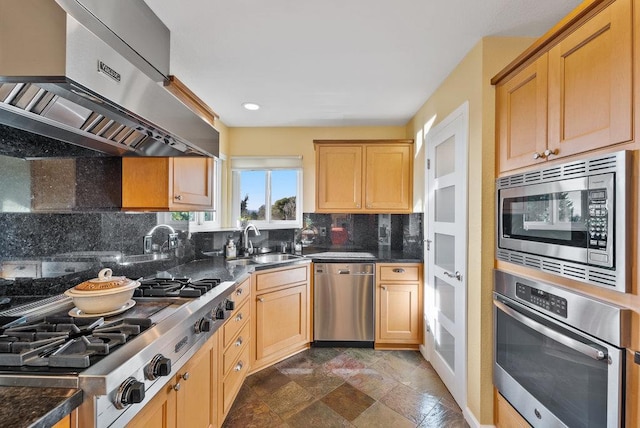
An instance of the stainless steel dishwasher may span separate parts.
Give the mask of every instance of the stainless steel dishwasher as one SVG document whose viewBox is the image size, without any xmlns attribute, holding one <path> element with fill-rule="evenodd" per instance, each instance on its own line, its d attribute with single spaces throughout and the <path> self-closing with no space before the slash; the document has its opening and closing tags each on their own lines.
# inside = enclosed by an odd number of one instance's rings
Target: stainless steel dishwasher
<svg viewBox="0 0 640 428">
<path fill-rule="evenodd" d="M 373 347 L 374 335 L 374 263 L 315 263 L 314 271 L 314 346 L 332 346 Z"/>
</svg>

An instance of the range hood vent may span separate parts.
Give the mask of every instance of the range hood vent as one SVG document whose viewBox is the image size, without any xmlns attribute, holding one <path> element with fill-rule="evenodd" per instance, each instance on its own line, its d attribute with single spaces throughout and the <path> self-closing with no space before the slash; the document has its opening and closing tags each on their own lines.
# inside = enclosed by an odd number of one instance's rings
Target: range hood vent
<svg viewBox="0 0 640 428">
<path fill-rule="evenodd" d="M 5 125 L 116 156 L 218 156 L 219 136 L 217 131 L 162 86 L 167 77 L 143 58 L 100 20 L 94 8 L 90 10 L 82 4 L 85 0 L 3 0 L 0 10 L 0 49 L 5 51 L 0 59 L 0 123 Z M 146 20 L 155 23 L 167 32 L 166 28 L 142 1 L 118 1 L 102 2 L 100 12 L 127 14 L 127 8 L 135 7 L 136 14 L 145 14 Z M 33 36 L 26 40 L 14 31 L 16 25 L 27 26 Z M 141 31 L 140 37 L 143 41 L 146 35 Z M 35 14 L 47 18 L 38 20 Z"/>
</svg>

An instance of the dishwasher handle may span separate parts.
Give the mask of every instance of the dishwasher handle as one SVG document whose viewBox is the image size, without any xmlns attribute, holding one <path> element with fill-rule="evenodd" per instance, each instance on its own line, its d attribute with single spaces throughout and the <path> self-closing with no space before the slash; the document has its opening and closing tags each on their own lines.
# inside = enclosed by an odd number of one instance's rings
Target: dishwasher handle
<svg viewBox="0 0 640 428">
<path fill-rule="evenodd" d="M 346 275 L 350 274 L 350 270 L 348 269 L 339 269 L 337 274 Z"/>
</svg>

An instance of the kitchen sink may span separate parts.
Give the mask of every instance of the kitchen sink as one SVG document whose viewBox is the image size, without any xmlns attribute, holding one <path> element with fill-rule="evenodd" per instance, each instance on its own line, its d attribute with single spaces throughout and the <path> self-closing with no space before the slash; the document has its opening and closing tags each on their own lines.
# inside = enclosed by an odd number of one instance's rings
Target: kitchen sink
<svg viewBox="0 0 640 428">
<path fill-rule="evenodd" d="M 230 265 L 235 265 L 235 266 L 239 265 L 243 266 L 256 264 L 253 259 L 249 258 L 240 258 L 242 259 L 237 259 L 227 260 L 224 262 Z"/>
<path fill-rule="evenodd" d="M 303 257 L 290 254 L 265 254 L 261 255 L 257 255 L 253 257 L 254 262 L 260 264 L 271 263 L 296 259 L 300 259 Z"/>
<path fill-rule="evenodd" d="M 121 265 L 124 265 L 141 263 L 162 260 L 168 259 L 170 255 L 161 253 L 152 253 L 148 254 L 128 255 L 121 256 L 123 257 L 117 262 Z"/>
</svg>

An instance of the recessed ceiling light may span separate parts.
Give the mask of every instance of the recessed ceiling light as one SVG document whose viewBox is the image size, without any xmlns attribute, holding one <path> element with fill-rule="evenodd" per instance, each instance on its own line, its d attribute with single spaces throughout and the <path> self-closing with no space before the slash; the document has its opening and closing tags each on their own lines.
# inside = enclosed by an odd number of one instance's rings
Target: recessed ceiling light
<svg viewBox="0 0 640 428">
<path fill-rule="evenodd" d="M 245 108 L 245 109 L 253 111 L 260 109 L 260 107 L 258 104 L 250 102 L 246 102 L 241 105 Z"/>
</svg>

